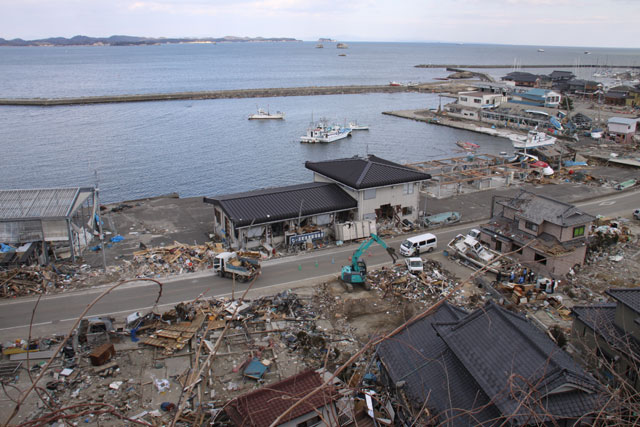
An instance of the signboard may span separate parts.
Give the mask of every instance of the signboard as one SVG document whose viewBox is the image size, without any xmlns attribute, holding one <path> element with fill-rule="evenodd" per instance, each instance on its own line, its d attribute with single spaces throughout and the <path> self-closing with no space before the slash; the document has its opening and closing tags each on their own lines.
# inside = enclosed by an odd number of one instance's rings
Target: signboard
<svg viewBox="0 0 640 427">
<path fill-rule="evenodd" d="M 316 231 L 314 232 L 297 235 L 290 236 L 289 244 L 292 245 L 308 241 L 312 241 L 322 239 L 325 235 L 324 231 Z"/>
</svg>

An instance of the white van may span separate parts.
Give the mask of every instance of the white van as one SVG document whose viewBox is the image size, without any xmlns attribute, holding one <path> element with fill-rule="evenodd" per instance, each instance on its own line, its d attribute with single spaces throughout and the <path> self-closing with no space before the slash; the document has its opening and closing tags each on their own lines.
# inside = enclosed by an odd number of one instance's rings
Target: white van
<svg viewBox="0 0 640 427">
<path fill-rule="evenodd" d="M 428 233 L 409 238 L 403 242 L 400 246 L 400 253 L 404 256 L 410 257 L 411 256 L 417 256 L 421 253 L 433 251 L 437 246 L 437 237 L 433 234 Z"/>
</svg>

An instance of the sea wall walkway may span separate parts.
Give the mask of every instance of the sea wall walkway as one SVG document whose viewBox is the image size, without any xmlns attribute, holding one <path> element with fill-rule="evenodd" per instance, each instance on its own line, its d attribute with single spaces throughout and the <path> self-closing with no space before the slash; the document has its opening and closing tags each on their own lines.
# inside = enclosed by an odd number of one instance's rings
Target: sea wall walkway
<svg viewBox="0 0 640 427">
<path fill-rule="evenodd" d="M 427 92 L 447 90 L 451 90 L 451 83 L 435 82 L 410 85 L 393 86 L 389 85 L 335 86 L 320 86 L 276 88 L 242 89 L 169 93 L 131 94 L 60 98 L 6 98 L 0 99 L 0 105 L 11 106 L 52 106 L 73 105 L 136 102 L 144 102 L 178 100 L 226 99 L 239 98 L 252 98 L 298 96 L 306 96 L 346 94 L 413 92 Z"/>
</svg>

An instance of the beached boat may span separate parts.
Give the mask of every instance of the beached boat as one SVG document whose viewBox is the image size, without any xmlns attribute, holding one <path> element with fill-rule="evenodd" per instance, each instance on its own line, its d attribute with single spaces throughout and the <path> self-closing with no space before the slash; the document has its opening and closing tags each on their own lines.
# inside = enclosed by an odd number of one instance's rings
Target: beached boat
<svg viewBox="0 0 640 427">
<path fill-rule="evenodd" d="M 456 144 L 460 147 L 467 151 L 474 151 L 476 150 L 481 147 L 477 144 L 471 142 L 463 141 L 457 141 Z"/>
<path fill-rule="evenodd" d="M 593 139 L 599 139 L 603 137 L 604 133 L 603 129 L 597 128 L 596 129 L 592 129 L 590 133 L 590 137 Z"/>
<path fill-rule="evenodd" d="M 271 113 L 267 110 L 261 109 L 263 108 L 258 108 L 257 113 L 253 114 L 252 114 L 247 118 L 250 120 L 276 119 L 280 119 L 280 120 L 284 119 L 285 115 L 283 112 L 278 111 L 275 113 Z"/>
<path fill-rule="evenodd" d="M 304 143 L 330 143 L 351 136 L 351 128 L 343 128 L 338 125 L 328 125 L 326 121 L 321 121 L 307 129 L 306 135 L 301 137 L 300 141 Z"/>
<path fill-rule="evenodd" d="M 352 121 L 348 123 L 347 128 L 351 129 L 352 131 L 355 130 L 369 130 L 369 126 L 367 125 L 362 125 L 357 123 L 357 121 Z"/>
<path fill-rule="evenodd" d="M 512 142 L 514 148 L 517 149 L 524 149 L 524 150 L 538 147 L 554 145 L 556 141 L 556 138 L 539 131 L 535 130 L 530 130 L 526 136 L 522 135 L 512 134 L 509 138 Z"/>
<path fill-rule="evenodd" d="M 470 235 L 457 234 L 447 245 L 451 253 L 465 261 L 473 268 L 482 268 L 486 267 L 486 270 L 497 274 L 499 272 L 505 273 L 514 262 L 512 259 L 506 257 L 498 258 L 501 254 L 485 246 L 474 237 Z"/>
<path fill-rule="evenodd" d="M 461 213 L 454 211 L 447 212 L 425 216 L 422 220 L 424 226 L 428 228 L 434 228 L 440 226 L 451 224 L 458 222 L 461 218 Z"/>
</svg>

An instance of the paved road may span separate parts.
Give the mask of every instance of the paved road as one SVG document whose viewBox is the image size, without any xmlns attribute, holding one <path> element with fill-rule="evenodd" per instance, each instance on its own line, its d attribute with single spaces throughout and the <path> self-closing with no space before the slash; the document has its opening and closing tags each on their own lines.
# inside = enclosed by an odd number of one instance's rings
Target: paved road
<svg viewBox="0 0 640 427">
<path fill-rule="evenodd" d="M 354 244 L 342 247 L 323 250 L 311 253 L 264 262 L 261 276 L 254 285 L 254 289 L 267 292 L 305 285 L 311 286 L 333 277 L 339 273 L 341 266 L 349 263 L 349 257 L 355 249 Z M 89 303 L 108 287 L 104 286 L 87 290 L 48 296 L 41 299 L 34 321 L 35 335 L 64 331 Z M 216 277 L 207 271 L 164 282 L 159 308 L 172 306 L 181 301 L 191 300 L 207 290 L 206 296 L 222 296 L 231 294 L 232 280 Z M 107 314 L 121 316 L 140 310 L 150 309 L 157 295 L 157 285 L 147 282 L 136 282 L 125 285 L 106 297 L 90 311 L 91 315 Z M 28 324 L 36 298 L 23 298 L 18 300 L 0 303 L 0 338 L 4 341 L 26 335 Z M 631 211 L 640 205 L 640 192 L 625 192 L 591 201 L 575 204 L 587 212 L 593 214 L 629 216 Z M 441 250 L 455 234 L 468 230 L 480 222 L 474 222 L 436 230 Z M 374 244 L 364 258 L 369 266 L 390 265 L 391 259 L 383 248 Z M 406 236 L 386 240 L 389 245 L 396 248 Z M 249 284 L 237 283 L 236 294 L 241 293 Z"/>
</svg>

